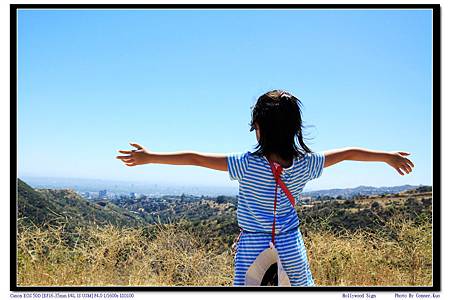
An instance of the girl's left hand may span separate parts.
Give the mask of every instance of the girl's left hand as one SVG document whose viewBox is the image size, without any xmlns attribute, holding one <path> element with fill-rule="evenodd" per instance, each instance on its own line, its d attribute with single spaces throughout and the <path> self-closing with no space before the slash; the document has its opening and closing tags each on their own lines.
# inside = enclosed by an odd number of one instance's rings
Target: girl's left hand
<svg viewBox="0 0 450 300">
<path fill-rule="evenodd" d="M 134 166 L 149 163 L 148 159 L 149 155 L 149 152 L 142 146 L 136 143 L 130 143 L 130 145 L 138 149 L 128 150 L 119 150 L 117 151 L 123 154 L 129 154 L 125 156 L 118 156 L 115 158 L 120 159 L 128 166 Z"/>
<path fill-rule="evenodd" d="M 411 154 L 407 152 L 403 152 L 399 151 L 401 152 L 392 152 L 388 153 L 387 159 L 386 162 L 387 163 L 395 169 L 396 169 L 399 174 L 403 176 L 405 173 L 408 174 L 411 172 L 414 165 L 406 156 L 410 155 Z"/>
</svg>

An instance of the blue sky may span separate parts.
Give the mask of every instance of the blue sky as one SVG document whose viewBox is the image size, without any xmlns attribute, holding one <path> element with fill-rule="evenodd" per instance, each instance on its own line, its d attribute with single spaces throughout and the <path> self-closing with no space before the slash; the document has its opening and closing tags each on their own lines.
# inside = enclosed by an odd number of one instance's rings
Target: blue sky
<svg viewBox="0 0 450 300">
<path fill-rule="evenodd" d="M 414 173 L 402 177 L 393 169 L 381 163 L 347 162 L 325 169 L 322 177 L 308 184 L 307 189 L 340 188 L 362 185 L 385 186 L 405 184 L 432 184 L 432 120 L 431 11 L 423 10 L 112 10 L 20 10 L 18 22 L 18 176 L 70 177 L 145 181 L 172 184 L 231 186 L 237 184 L 230 181 L 226 173 L 196 167 L 151 165 L 128 168 L 115 158 L 117 149 L 129 149 L 128 142 L 135 141 L 154 151 L 188 150 L 229 153 L 251 150 L 256 142 L 254 132 L 249 132 L 250 110 L 258 96 L 271 89 L 285 89 L 300 98 L 303 104 L 303 114 L 310 138 L 307 144 L 315 151 L 351 146 L 383 150 L 408 150 L 416 166 Z"/>
</svg>

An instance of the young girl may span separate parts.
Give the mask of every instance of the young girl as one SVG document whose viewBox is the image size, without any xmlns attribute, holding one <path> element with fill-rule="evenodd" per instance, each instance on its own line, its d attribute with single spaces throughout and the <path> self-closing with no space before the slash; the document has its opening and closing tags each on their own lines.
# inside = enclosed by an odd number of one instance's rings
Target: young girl
<svg viewBox="0 0 450 300">
<path fill-rule="evenodd" d="M 314 282 L 309 266 L 296 211 L 281 188 L 277 190 L 276 212 L 274 221 L 274 201 L 276 184 L 270 164 L 274 162 L 283 167 L 280 177 L 294 198 L 298 199 L 306 183 L 320 176 L 324 168 L 346 160 L 384 162 L 391 166 L 401 175 L 410 173 L 414 165 L 406 156 L 410 153 L 376 151 L 358 148 L 350 148 L 331 150 L 320 153 L 314 153 L 304 144 L 303 137 L 300 100 L 285 91 L 275 90 L 260 96 L 252 112 L 251 131 L 256 130 L 257 151 L 231 155 L 202 153 L 192 151 L 184 152 L 155 153 L 138 144 L 131 143 L 135 150 L 118 150 L 125 156 L 116 156 L 128 166 L 133 166 L 151 163 L 158 164 L 193 165 L 228 172 L 231 179 L 239 181 L 238 205 L 237 212 L 238 224 L 242 230 L 235 257 L 234 286 L 244 285 L 246 272 L 259 254 L 267 248 L 272 237 L 272 225 L 275 230 L 275 243 L 282 266 L 286 272 L 292 286 L 313 286 Z"/>
</svg>

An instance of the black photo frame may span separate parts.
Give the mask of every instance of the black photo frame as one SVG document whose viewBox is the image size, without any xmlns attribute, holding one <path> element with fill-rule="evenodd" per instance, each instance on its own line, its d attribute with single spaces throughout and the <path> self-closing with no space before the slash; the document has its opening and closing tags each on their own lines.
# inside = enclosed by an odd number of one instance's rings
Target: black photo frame
<svg viewBox="0 0 450 300">
<path fill-rule="evenodd" d="M 11 181 L 10 216 L 10 287 L 11 291 L 59 291 L 63 292 L 75 291 L 79 292 L 92 291 L 132 291 L 136 292 L 145 291 L 306 291 L 310 292 L 317 291 L 323 292 L 334 291 L 344 292 L 371 291 L 375 292 L 382 291 L 398 292 L 403 291 L 441 291 L 441 222 L 440 218 L 441 212 L 441 149 L 441 113 L 440 109 L 441 87 L 441 66 L 440 58 L 441 38 L 440 5 L 436 4 L 292 4 L 216 4 L 130 4 L 10 4 L 10 67 L 11 89 L 10 103 L 11 129 L 10 133 L 11 139 L 11 158 L 10 177 Z M 433 49 L 433 81 L 432 85 L 433 93 L 433 208 L 433 286 L 422 287 L 418 286 L 360 287 L 333 287 L 319 286 L 311 288 L 295 287 L 277 287 L 269 288 L 247 287 L 243 288 L 235 287 L 155 287 L 107 286 L 103 287 L 97 286 L 51 286 L 47 287 L 41 286 L 31 287 L 17 285 L 17 245 L 16 241 L 17 227 L 16 221 L 17 217 L 17 134 L 18 125 L 17 112 L 17 34 L 17 12 L 22 9 L 151 9 L 268 9 L 360 9 L 403 9 L 407 10 L 428 9 L 432 11 L 433 21 L 432 27 Z"/>
</svg>

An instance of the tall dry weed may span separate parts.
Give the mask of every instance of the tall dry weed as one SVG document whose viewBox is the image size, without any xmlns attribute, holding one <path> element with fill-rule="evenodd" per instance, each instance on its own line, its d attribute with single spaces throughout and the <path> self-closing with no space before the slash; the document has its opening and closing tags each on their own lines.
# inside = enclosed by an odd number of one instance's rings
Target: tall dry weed
<svg viewBox="0 0 450 300">
<path fill-rule="evenodd" d="M 326 230 L 309 232 L 305 240 L 305 245 L 307 249 L 311 268 L 316 284 L 322 286 L 432 286 L 432 236 L 431 223 L 427 222 L 417 226 L 410 219 L 394 217 L 387 223 L 382 231 L 374 232 L 359 230 L 355 232 L 342 231 L 339 235 Z"/>
<path fill-rule="evenodd" d="M 18 285 L 23 286 L 231 286 L 233 278 L 233 258 L 230 251 L 219 254 L 208 251 L 199 236 L 177 224 L 162 225 L 137 228 L 119 228 L 112 226 L 100 227 L 93 225 L 67 232 L 63 224 L 46 228 L 36 227 L 27 227 L 19 225 L 19 230 L 17 238 L 18 270 Z M 313 276 L 317 286 L 427 286 L 432 284 L 432 237 L 431 222 L 423 222 L 419 225 L 406 218 L 394 217 L 378 232 L 362 231 L 333 233 L 325 227 L 310 232 L 304 237 Z"/>
<path fill-rule="evenodd" d="M 49 227 L 45 230 L 41 228 L 23 228 L 19 233 L 17 238 L 18 250 L 18 286 L 115 286 L 119 285 L 134 286 L 222 286 L 231 284 L 232 262 L 230 254 L 217 255 L 207 251 L 196 241 L 200 240 L 192 233 L 181 229 L 176 225 L 161 225 L 156 228 L 133 228 L 117 228 L 113 226 L 78 228 L 75 237 L 76 242 L 69 245 L 62 226 Z"/>
</svg>

